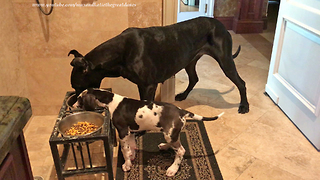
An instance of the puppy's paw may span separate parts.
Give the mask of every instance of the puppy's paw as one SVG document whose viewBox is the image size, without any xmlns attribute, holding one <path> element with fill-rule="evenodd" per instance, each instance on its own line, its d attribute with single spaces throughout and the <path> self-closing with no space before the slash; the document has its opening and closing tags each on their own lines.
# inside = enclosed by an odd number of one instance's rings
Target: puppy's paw
<svg viewBox="0 0 320 180">
<path fill-rule="evenodd" d="M 160 143 L 158 146 L 159 149 L 162 150 L 168 150 L 170 146 L 171 145 L 169 145 L 166 143 Z"/>
<path fill-rule="evenodd" d="M 125 172 L 130 170 L 132 165 L 131 162 L 132 161 L 126 161 L 122 166 L 123 171 L 125 171 Z"/>
<path fill-rule="evenodd" d="M 180 167 L 176 165 L 172 165 L 167 169 L 166 174 L 169 178 L 170 177 L 174 176 L 177 172 L 179 168 Z"/>
</svg>

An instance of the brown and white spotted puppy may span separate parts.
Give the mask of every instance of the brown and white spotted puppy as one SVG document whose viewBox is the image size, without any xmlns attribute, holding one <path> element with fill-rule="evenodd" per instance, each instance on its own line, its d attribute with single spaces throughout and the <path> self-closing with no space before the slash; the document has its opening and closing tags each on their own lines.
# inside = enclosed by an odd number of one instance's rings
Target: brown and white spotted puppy
<svg viewBox="0 0 320 180">
<path fill-rule="evenodd" d="M 203 117 L 182 109 L 172 104 L 163 102 L 142 101 L 128 98 L 110 92 L 110 91 L 99 89 L 87 89 L 80 94 L 77 101 L 74 106 L 87 110 L 93 110 L 98 107 L 108 107 L 110 112 L 112 121 L 119 133 L 120 143 L 125 162 L 122 166 L 123 171 L 129 171 L 132 165 L 131 160 L 135 159 L 135 154 L 136 144 L 133 132 L 144 131 L 148 130 L 161 131 L 163 132 L 165 139 L 167 143 L 162 143 L 158 145 L 159 149 L 164 150 L 172 147 L 175 151 L 176 155 L 173 164 L 167 169 L 166 176 L 174 176 L 178 170 L 181 162 L 185 153 L 185 150 L 180 142 L 180 133 L 186 122 L 186 118 L 205 121 L 215 120 L 224 114 L 222 112 L 219 116 L 209 117 Z"/>
</svg>

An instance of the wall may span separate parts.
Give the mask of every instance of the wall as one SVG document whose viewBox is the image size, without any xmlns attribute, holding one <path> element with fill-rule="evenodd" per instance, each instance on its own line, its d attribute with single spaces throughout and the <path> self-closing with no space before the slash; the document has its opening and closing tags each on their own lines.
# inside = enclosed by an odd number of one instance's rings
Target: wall
<svg viewBox="0 0 320 180">
<path fill-rule="evenodd" d="M 238 0 L 215 0 L 214 11 L 214 17 L 233 17 L 236 11 L 237 3 L 238 5 Z"/>
<path fill-rule="evenodd" d="M 27 92 L 26 96 L 31 100 L 34 115 L 38 115 L 57 114 L 61 105 L 64 96 L 66 92 L 72 90 L 70 83 L 70 75 L 72 68 L 70 64 L 73 57 L 66 56 L 71 49 L 77 49 L 80 53 L 85 54 L 101 43 L 117 35 L 129 26 L 144 27 L 157 25 L 161 25 L 162 19 L 162 3 L 157 0 L 130 0 L 122 1 L 128 4 L 135 4 L 135 7 L 61 7 L 55 6 L 52 15 L 46 16 L 41 14 L 38 8 L 33 6 L 35 0 L 12 0 L 15 19 L 12 16 L 12 22 L 15 22 L 17 28 L 16 32 L 10 32 L 16 34 L 16 38 L 19 43 L 19 53 L 15 52 L 10 56 L 19 57 L 20 63 L 25 64 L 25 73 L 20 81 L 27 83 L 26 88 L 22 91 Z M 129 96 L 137 96 L 137 89 L 135 85 L 121 78 L 115 80 L 107 79 L 103 81 L 103 87 L 112 87 L 117 93 Z M 55 0 L 56 4 L 67 4 L 118 3 L 122 3 L 117 0 Z M 19 66 L 18 62 L 10 65 L 13 69 Z M 15 29 L 12 24 L 8 31 Z M 16 83 L 13 87 L 18 87 Z"/>
<path fill-rule="evenodd" d="M 0 56 L 1 67 L 0 74 L 0 96 L 13 95 L 23 96 L 27 96 L 28 92 L 26 81 L 24 68 L 24 64 L 21 60 L 19 56 L 19 40 L 18 35 L 17 24 L 15 20 L 13 10 L 13 6 L 11 0 L 4 0 L 1 2 L 0 11 L 1 26 L 0 29 L 0 49 L 1 47 Z"/>
<path fill-rule="evenodd" d="M 70 83 L 70 74 L 72 69 L 69 64 L 73 58 L 66 56 L 71 49 L 76 49 L 85 54 L 101 43 L 115 36 L 128 27 L 142 27 L 162 25 L 162 1 L 156 0 L 127 0 L 122 2 L 136 4 L 136 7 L 55 7 L 53 13 L 49 16 L 42 15 L 38 8 L 33 6 L 35 0 L 5 0 L 1 3 L 0 10 L 1 25 L 0 34 L 0 44 L 1 50 L 0 60 L 2 67 L 0 74 L 0 95 L 14 95 L 25 96 L 31 100 L 34 115 L 38 115 L 57 114 L 66 91 L 72 90 Z M 104 79 L 102 87 L 112 87 L 115 92 L 128 96 L 138 98 L 137 86 L 121 78 L 114 79 Z M 214 13 L 216 17 L 228 17 L 234 15 L 237 0 L 216 0 L 215 9 Z M 55 0 L 56 4 L 115 3 L 119 3 L 119 0 Z M 40 2 L 51 2 L 48 0 L 44 0 Z"/>
<path fill-rule="evenodd" d="M 214 16 L 217 17 L 233 17 L 236 11 L 237 5 L 239 0 L 215 0 L 214 11 Z M 265 16 L 267 15 L 267 8 L 268 0 L 263 0 L 263 11 L 262 15 Z"/>
<path fill-rule="evenodd" d="M 214 11 L 214 17 L 221 21 L 226 27 L 226 28 L 230 30 L 233 29 L 234 17 L 237 7 L 239 1 L 240 3 L 240 0 L 215 0 Z M 265 24 L 264 28 L 266 29 L 267 27 L 267 14 L 268 0 L 260 0 L 263 1 L 262 13 L 262 17 Z"/>
</svg>

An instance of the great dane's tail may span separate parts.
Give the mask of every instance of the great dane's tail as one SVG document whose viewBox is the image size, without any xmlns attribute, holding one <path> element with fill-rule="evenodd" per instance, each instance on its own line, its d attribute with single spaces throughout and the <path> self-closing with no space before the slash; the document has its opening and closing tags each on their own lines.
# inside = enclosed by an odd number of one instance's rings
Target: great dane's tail
<svg viewBox="0 0 320 180">
<path fill-rule="evenodd" d="M 186 114 L 185 117 L 190 118 L 194 120 L 207 121 L 212 121 L 217 119 L 221 117 L 224 113 L 225 112 L 223 112 L 216 116 L 212 117 L 204 117 L 190 112 Z"/>
<path fill-rule="evenodd" d="M 234 55 L 233 53 L 233 59 L 234 59 L 239 55 L 241 48 L 240 44 L 238 48 L 238 49 Z"/>
</svg>

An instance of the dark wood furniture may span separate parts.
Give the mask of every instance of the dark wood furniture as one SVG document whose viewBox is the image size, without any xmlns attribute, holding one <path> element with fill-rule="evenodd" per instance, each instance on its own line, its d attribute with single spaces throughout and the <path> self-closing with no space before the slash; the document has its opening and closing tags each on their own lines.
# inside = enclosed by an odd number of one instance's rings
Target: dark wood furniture
<svg viewBox="0 0 320 180">
<path fill-rule="evenodd" d="M 0 180 L 33 180 L 33 177 L 26 147 L 23 133 L 23 129 L 26 124 L 30 118 L 32 114 L 32 112 L 29 100 L 27 98 L 12 96 L 0 96 L 0 165 Z"/>
<path fill-rule="evenodd" d="M 233 24 L 233 31 L 236 33 L 260 33 L 262 32 L 264 27 L 264 23 L 262 17 L 263 0 L 239 0 L 238 2 L 236 14 L 235 13 Z"/>
</svg>

